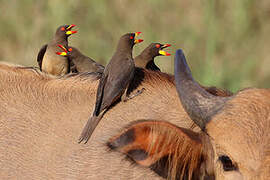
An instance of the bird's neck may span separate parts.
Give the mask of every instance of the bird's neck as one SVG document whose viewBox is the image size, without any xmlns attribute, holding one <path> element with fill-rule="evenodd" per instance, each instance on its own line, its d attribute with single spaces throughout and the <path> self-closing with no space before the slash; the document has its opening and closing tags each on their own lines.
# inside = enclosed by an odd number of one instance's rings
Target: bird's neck
<svg viewBox="0 0 270 180">
<path fill-rule="evenodd" d="M 146 63 L 146 64 L 151 61 L 154 60 L 155 56 L 156 55 L 152 55 L 154 54 L 150 52 L 151 51 L 145 50 L 139 55 L 141 58 L 142 59 L 147 62 Z"/>
<path fill-rule="evenodd" d="M 118 52 L 128 54 L 132 56 L 132 54 L 133 46 L 128 43 L 119 42 L 117 46 L 117 48 L 116 52 Z"/>
<path fill-rule="evenodd" d="M 134 59 L 135 63 L 135 64 L 137 67 L 146 68 L 147 64 L 155 59 L 150 55 L 148 54 L 144 54 L 142 53 L 139 55 Z"/>
<path fill-rule="evenodd" d="M 67 37 L 68 36 L 55 36 L 54 39 L 55 42 L 60 44 L 63 45 L 67 45 L 68 44 Z"/>
</svg>

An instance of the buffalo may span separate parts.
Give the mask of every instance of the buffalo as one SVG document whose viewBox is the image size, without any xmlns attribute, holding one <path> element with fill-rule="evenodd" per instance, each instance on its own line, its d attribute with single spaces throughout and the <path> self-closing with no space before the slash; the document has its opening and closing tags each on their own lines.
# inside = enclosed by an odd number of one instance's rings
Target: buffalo
<svg viewBox="0 0 270 180">
<path fill-rule="evenodd" d="M 178 95 L 176 90 L 173 76 L 159 72 L 154 72 L 142 69 L 136 69 L 133 85 L 130 89 L 131 92 L 144 88 L 145 90 L 141 95 L 126 102 L 119 102 L 110 108 L 104 116 L 102 120 L 95 130 L 90 140 L 87 144 L 78 144 L 77 140 L 83 127 L 93 110 L 98 82 L 100 75 L 93 73 L 72 74 L 61 77 L 57 77 L 45 74 L 35 69 L 8 65 L 0 64 L 0 175 L 1 179 L 119 179 L 160 179 L 161 177 L 147 168 L 132 166 L 127 162 L 120 158 L 118 152 L 110 152 L 106 145 L 107 141 L 124 127 L 134 120 L 143 118 L 161 120 L 166 120 L 181 127 L 198 129 L 187 115 L 178 99 Z M 206 88 L 210 92 L 219 96 L 231 96 L 229 92 L 213 88 Z"/>
<path fill-rule="evenodd" d="M 264 180 L 269 179 L 270 175 L 270 90 L 253 88 L 244 89 L 231 96 L 227 97 L 214 96 L 201 87 L 193 78 L 190 70 L 187 64 L 183 51 L 180 49 L 176 51 L 175 60 L 175 81 L 180 100 L 184 109 L 195 124 L 200 127 L 200 131 L 196 132 L 183 126 L 169 122 L 165 118 L 163 121 L 152 119 L 145 119 L 133 122 L 116 135 L 110 139 L 107 145 L 113 150 L 123 153 L 126 157 L 142 167 L 146 167 L 154 171 L 161 177 L 171 179 L 234 179 L 238 180 L 243 179 L 259 179 Z M 178 108 L 181 112 L 183 108 Z M 184 120 L 179 119 L 180 123 Z"/>
</svg>

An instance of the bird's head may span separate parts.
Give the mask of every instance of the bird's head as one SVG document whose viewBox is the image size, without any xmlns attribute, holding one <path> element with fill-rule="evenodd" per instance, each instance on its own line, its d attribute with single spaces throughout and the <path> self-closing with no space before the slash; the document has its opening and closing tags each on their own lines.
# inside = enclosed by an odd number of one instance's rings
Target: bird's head
<svg viewBox="0 0 270 180">
<path fill-rule="evenodd" d="M 136 44 L 143 42 L 143 39 L 137 39 L 137 35 L 138 37 L 140 33 L 141 35 L 141 32 L 137 32 L 135 33 L 128 33 L 124 35 L 121 37 L 119 42 L 118 47 L 122 48 L 127 47 L 131 47 L 131 48 Z"/>
<path fill-rule="evenodd" d="M 163 50 L 164 49 L 171 46 L 171 44 L 165 44 L 155 43 L 151 43 L 149 47 L 147 49 L 149 50 L 148 54 L 149 52 L 153 57 L 158 56 L 170 56 L 171 54 Z"/>
<path fill-rule="evenodd" d="M 70 25 L 63 25 L 58 28 L 56 32 L 56 35 L 62 37 L 67 37 L 78 32 L 76 31 L 78 30 L 72 31 L 72 28 L 76 26 L 77 25 L 72 24 Z"/>
</svg>

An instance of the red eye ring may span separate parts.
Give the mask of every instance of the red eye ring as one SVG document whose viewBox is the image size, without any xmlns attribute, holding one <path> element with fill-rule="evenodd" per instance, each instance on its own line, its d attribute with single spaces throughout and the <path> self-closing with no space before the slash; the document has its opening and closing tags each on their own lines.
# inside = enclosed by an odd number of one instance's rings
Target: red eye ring
<svg viewBox="0 0 270 180">
<path fill-rule="evenodd" d="M 134 37 L 132 36 L 130 36 L 130 39 L 134 39 Z"/>
<path fill-rule="evenodd" d="M 71 52 L 72 50 L 72 48 L 69 48 L 68 51 Z"/>
<path fill-rule="evenodd" d="M 65 27 L 61 27 L 61 31 L 65 31 Z"/>
<path fill-rule="evenodd" d="M 156 44 L 156 48 L 160 48 L 160 44 Z"/>
</svg>

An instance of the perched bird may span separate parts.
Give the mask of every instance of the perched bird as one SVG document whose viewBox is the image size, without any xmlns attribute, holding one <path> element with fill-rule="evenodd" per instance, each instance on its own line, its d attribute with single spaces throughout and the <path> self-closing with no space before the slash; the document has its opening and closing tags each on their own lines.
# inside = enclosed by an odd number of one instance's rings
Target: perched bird
<svg viewBox="0 0 270 180">
<path fill-rule="evenodd" d="M 63 45 L 57 45 L 64 51 L 62 52 L 56 52 L 56 54 L 66 57 L 68 57 L 68 58 L 70 62 L 70 71 L 73 72 L 97 72 L 102 74 L 104 70 L 104 66 L 96 62 L 92 59 L 82 54 L 77 48 L 71 47 L 70 46 L 67 50 Z"/>
<path fill-rule="evenodd" d="M 148 47 L 143 50 L 140 55 L 139 55 L 134 58 L 135 66 L 138 67 L 144 68 L 155 71 L 160 71 L 159 67 L 154 63 L 154 58 L 157 56 L 163 55 L 164 56 L 170 56 L 171 54 L 163 50 L 163 49 L 172 46 L 169 44 L 163 44 L 165 45 L 158 43 L 151 43 Z"/>
<path fill-rule="evenodd" d="M 43 71 L 53 75 L 63 75 L 69 73 L 70 69 L 69 61 L 68 61 L 67 57 L 59 56 L 58 57 L 55 53 L 58 47 L 57 46 L 58 44 L 62 44 L 63 46 L 68 47 L 68 40 L 67 40 L 69 36 L 77 32 L 78 31 L 71 31 L 71 29 L 76 26 L 72 24 L 70 25 L 64 25 L 57 28 L 56 32 L 52 41 L 47 44 L 44 45 L 40 50 L 37 57 L 37 61 L 39 65 L 41 71 Z"/>
<path fill-rule="evenodd" d="M 132 51 L 134 45 L 143 41 L 142 39 L 134 39 L 142 32 L 137 32 L 135 33 L 128 33 L 122 36 L 119 41 L 115 52 L 107 66 L 106 66 L 99 83 L 97 91 L 95 108 L 92 116 L 88 121 L 84 128 L 78 141 L 80 142 L 85 141 L 86 144 L 91 135 L 101 119 L 103 115 L 109 107 L 121 97 L 121 100 L 126 100 L 127 96 L 126 94 L 128 86 L 134 75 L 135 66 L 134 61 L 132 57 Z"/>
</svg>

